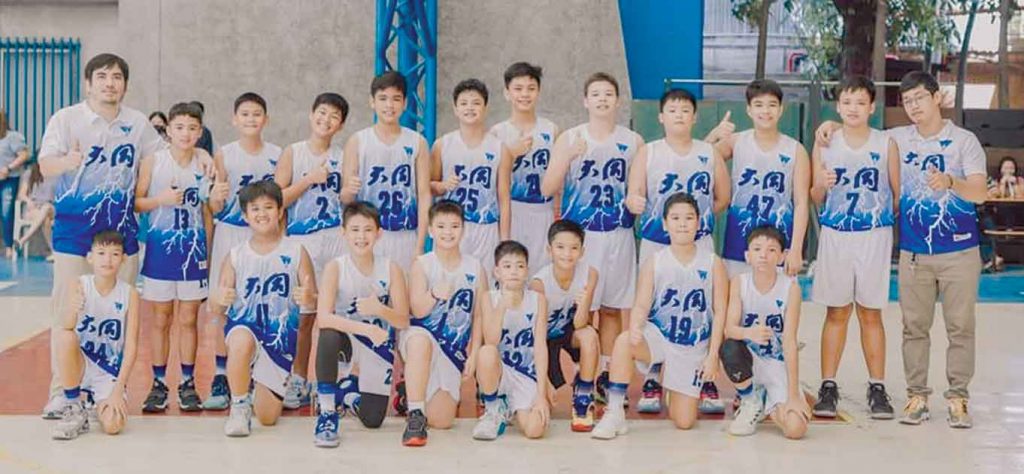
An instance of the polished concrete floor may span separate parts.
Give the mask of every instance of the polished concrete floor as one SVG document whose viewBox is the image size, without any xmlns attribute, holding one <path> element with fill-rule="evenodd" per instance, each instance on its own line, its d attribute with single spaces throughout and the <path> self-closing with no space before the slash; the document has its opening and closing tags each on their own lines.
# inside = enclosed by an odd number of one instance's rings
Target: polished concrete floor
<svg viewBox="0 0 1024 474">
<path fill-rule="evenodd" d="M 256 427 L 249 439 L 228 439 L 222 435 L 223 417 L 131 416 L 126 433 L 113 437 L 91 432 L 70 443 L 49 440 L 50 423 L 38 418 L 40 385 L 45 395 L 46 360 L 10 364 L 20 351 L 29 351 L 33 360 L 47 357 L 39 348 L 49 319 L 48 297 L 0 295 L 0 391 L 8 399 L 0 401 L 0 413 L 31 413 L 23 415 L 0 415 L 0 473 L 215 472 L 394 472 L 404 468 L 408 472 L 684 472 L 695 468 L 703 472 L 764 472 L 907 473 L 1024 472 L 1024 381 L 1016 377 L 1024 372 L 1024 354 L 1020 342 L 1024 329 L 1024 305 L 987 303 L 978 306 L 977 372 L 971 387 L 975 429 L 954 431 L 946 427 L 942 399 L 932 397 L 933 419 L 918 427 L 903 426 L 893 421 L 871 421 L 865 415 L 866 376 L 855 321 L 851 326 L 839 377 L 843 409 L 851 419 L 844 423 L 813 422 L 805 441 L 786 441 L 774 426 L 766 422 L 754 437 L 736 438 L 725 433 L 726 421 L 704 419 L 690 432 L 677 431 L 661 419 L 631 419 L 631 433 L 611 442 L 599 442 L 569 431 L 567 419 L 555 420 L 545 440 L 527 442 L 513 429 L 496 442 L 484 443 L 471 440 L 472 419 L 460 419 L 453 431 L 431 431 L 430 444 L 421 449 L 403 448 L 399 442 L 403 420 L 391 417 L 380 430 L 367 430 L 350 418 L 342 421 L 342 447 L 330 451 L 312 447 L 313 419 L 302 414 L 283 418 L 277 427 Z M 819 340 L 824 311 L 819 305 L 805 304 L 799 335 L 805 345 L 801 353 L 801 381 L 807 391 L 814 392 L 819 381 Z M 905 400 L 899 344 L 900 314 L 894 303 L 885 312 L 888 340 L 887 383 L 898 410 Z M 945 338 L 939 322 L 933 330 L 931 383 L 939 394 L 945 388 L 944 363 Z"/>
</svg>

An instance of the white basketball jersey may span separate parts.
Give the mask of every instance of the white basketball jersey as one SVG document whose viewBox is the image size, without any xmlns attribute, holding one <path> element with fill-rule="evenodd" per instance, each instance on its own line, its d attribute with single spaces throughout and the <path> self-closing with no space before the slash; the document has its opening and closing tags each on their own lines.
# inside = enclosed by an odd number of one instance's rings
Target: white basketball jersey
<svg viewBox="0 0 1024 474">
<path fill-rule="evenodd" d="M 295 181 L 326 164 L 329 170 L 325 183 L 311 185 L 288 209 L 288 222 L 287 229 L 288 235 L 306 235 L 320 230 L 341 226 L 341 207 L 340 197 L 341 183 L 342 147 L 332 144 L 323 155 L 314 155 L 307 142 L 303 141 L 291 145 L 292 155 L 292 180 Z"/>
<path fill-rule="evenodd" d="M 203 216 L 203 204 L 208 198 L 209 181 L 195 157 L 184 168 L 176 162 L 167 149 L 155 153 L 147 196 L 152 198 L 169 189 L 175 188 L 183 191 L 183 203 L 176 205 L 161 205 L 149 212 L 149 226 L 144 261 L 141 274 L 152 279 L 179 281 L 199 281 L 208 279 L 206 231 Z"/>
<path fill-rule="evenodd" d="M 238 201 L 238 192 L 247 185 L 260 181 L 273 181 L 277 163 L 282 151 L 280 147 L 271 143 L 265 142 L 257 155 L 251 155 L 243 149 L 239 142 L 235 141 L 221 147 L 224 168 L 227 174 L 227 181 L 229 185 L 229 196 L 222 209 L 215 217 L 219 222 L 241 227 L 247 227 L 243 217 L 244 212 Z"/>
<path fill-rule="evenodd" d="M 548 339 L 555 339 L 566 334 L 578 310 L 575 300 L 576 295 L 585 289 L 588 281 L 590 266 L 581 262 L 577 265 L 568 289 L 562 289 L 555 277 L 553 264 L 549 264 L 538 271 L 534 278 L 540 280 L 543 285 L 548 308 Z"/>
<path fill-rule="evenodd" d="M 429 315 L 423 318 L 412 318 L 410 325 L 422 327 L 432 334 L 444 353 L 459 370 L 463 370 L 467 357 L 467 351 L 470 339 L 474 305 L 478 278 L 482 277 L 481 273 L 482 269 L 480 262 L 471 256 L 463 254 L 459 265 L 454 270 L 448 271 L 442 264 L 434 252 L 417 257 L 427 277 L 428 288 L 433 288 L 443 281 L 451 285 L 452 292 L 447 300 L 436 302 Z"/>
<path fill-rule="evenodd" d="M 369 338 L 357 335 L 355 340 L 372 350 L 389 363 L 394 363 L 394 352 L 395 332 L 389 322 L 378 315 L 357 313 L 356 299 L 370 297 L 376 294 L 380 302 L 385 305 L 390 305 L 390 260 L 385 257 L 375 257 L 372 272 L 368 275 L 361 272 L 352 260 L 350 254 L 334 258 L 338 265 L 338 285 L 335 303 L 335 314 L 342 315 L 356 321 L 375 325 L 389 332 L 389 338 L 380 345 L 374 345 Z"/>
<path fill-rule="evenodd" d="M 693 140 L 691 148 L 685 156 L 677 154 L 663 138 L 647 145 L 647 175 L 646 179 L 647 197 L 647 205 L 641 217 L 640 233 L 642 238 L 665 245 L 670 243 L 668 234 L 664 227 L 663 218 L 664 204 L 671 195 L 684 192 L 692 196 L 698 204 L 700 226 L 695 237 L 696 241 L 712 233 L 714 221 L 713 205 L 715 169 L 714 150 L 709 143 L 699 140 Z"/>
<path fill-rule="evenodd" d="M 888 171 L 888 139 L 884 132 L 872 129 L 868 139 L 860 148 L 855 150 L 850 147 L 841 131 L 835 134 L 829 147 L 822 149 L 822 161 L 825 168 L 833 170 L 836 174 L 836 185 L 828 191 L 824 205 L 820 209 L 819 220 L 820 224 L 841 231 L 858 231 L 890 226 L 894 224 L 893 200 Z"/>
<path fill-rule="evenodd" d="M 535 380 L 537 376 L 534 360 L 534 345 L 536 341 L 534 330 L 535 318 L 539 316 L 538 296 L 536 292 L 526 288 L 519 309 L 507 309 L 504 315 L 500 342 L 498 347 L 503 363 L 517 371 Z M 501 297 L 500 290 L 490 290 L 489 295 L 492 305 L 497 305 Z"/>
<path fill-rule="evenodd" d="M 699 246 L 691 261 L 686 264 L 681 263 L 673 253 L 670 247 L 661 250 L 653 256 L 654 268 L 654 293 L 648 320 L 655 324 L 670 343 L 686 346 L 699 346 L 707 343 L 711 335 L 713 316 L 712 306 L 713 296 L 713 271 L 714 255 L 710 252 L 702 252 Z"/>
<path fill-rule="evenodd" d="M 543 196 L 540 189 L 541 180 L 549 165 L 551 150 L 554 144 L 556 127 L 550 120 L 537 116 L 534 128 L 527 133 L 532 139 L 532 147 L 523 155 L 514 157 L 511 190 L 511 199 L 518 202 L 537 204 L 546 203 L 550 206 L 552 198 Z M 521 132 L 511 122 L 506 120 L 494 126 L 491 131 L 505 144 L 515 143 L 520 140 Z"/>
<path fill-rule="evenodd" d="M 358 154 L 360 179 L 362 183 L 357 200 L 368 202 L 376 206 L 380 214 L 381 228 L 388 231 L 416 230 L 418 225 L 417 189 L 415 160 L 419 152 L 421 135 L 414 131 L 403 127 L 397 140 L 389 145 L 381 142 L 372 126 L 357 132 L 359 148 Z"/>
<path fill-rule="evenodd" d="M 784 328 L 784 320 L 790 287 L 794 282 L 793 278 L 787 276 L 779 269 L 775 284 L 767 293 L 761 294 L 754 285 L 752 272 L 741 274 L 741 322 L 743 327 L 750 327 L 757 323 L 773 329 L 773 333 L 767 344 L 759 345 L 748 340 L 747 344 L 753 354 L 761 357 L 783 361 L 784 357 L 782 342 L 782 336 Z"/>
<path fill-rule="evenodd" d="M 109 374 L 115 377 L 119 375 L 125 347 L 126 319 L 130 296 L 130 286 L 119 279 L 111 292 L 104 296 L 97 291 L 94 281 L 94 275 L 81 275 L 79 279 L 85 298 L 84 310 L 79 314 L 76 322 L 75 331 L 78 336 L 80 348 L 85 356 Z"/>
<path fill-rule="evenodd" d="M 471 150 L 465 143 L 458 129 L 441 137 L 442 149 L 442 180 L 456 175 L 459 179 L 458 187 L 445 194 L 445 198 L 458 202 L 462 207 L 465 221 L 478 224 L 490 224 L 497 223 L 499 218 L 499 209 L 497 197 L 497 186 L 498 170 L 502 155 L 502 142 L 492 134 L 485 134 L 482 142 Z"/>
<path fill-rule="evenodd" d="M 600 142 L 592 137 L 584 123 L 566 132 L 571 144 L 579 136 L 587 142 L 587 152 L 573 160 L 565 178 L 562 205 L 562 218 L 574 221 L 589 231 L 607 232 L 622 228 L 633 228 L 634 217 L 625 207 L 629 167 L 640 145 L 633 131 L 618 125 L 610 135 Z"/>
</svg>

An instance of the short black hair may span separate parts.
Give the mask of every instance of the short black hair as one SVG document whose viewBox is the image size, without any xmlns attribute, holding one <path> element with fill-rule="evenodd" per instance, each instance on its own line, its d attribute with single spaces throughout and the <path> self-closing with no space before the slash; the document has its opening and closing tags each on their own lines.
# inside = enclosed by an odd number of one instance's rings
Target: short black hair
<svg viewBox="0 0 1024 474">
<path fill-rule="evenodd" d="M 776 81 L 769 79 L 756 79 L 748 84 L 745 94 L 747 103 L 749 106 L 753 99 L 763 95 L 772 95 L 781 103 L 783 99 L 783 91 L 781 87 Z"/>
<path fill-rule="evenodd" d="M 554 239 L 559 233 L 568 232 L 578 237 L 581 243 L 583 243 L 585 238 L 585 232 L 582 226 L 571 220 L 565 219 L 561 219 L 552 223 L 549 227 L 547 235 L 548 243 L 552 243 Z"/>
<path fill-rule="evenodd" d="M 339 94 L 332 92 L 325 92 L 316 96 L 312 106 L 311 110 L 315 111 L 318 106 L 326 104 L 339 110 L 342 115 L 341 120 L 343 124 L 347 118 L 349 110 L 349 105 L 346 99 Z"/>
<path fill-rule="evenodd" d="M 469 91 L 474 91 L 478 93 L 482 96 L 485 106 L 488 102 L 489 96 L 486 85 L 481 81 L 474 78 L 470 78 L 459 82 L 453 90 L 453 96 L 452 94 L 453 103 L 457 101 L 460 94 Z"/>
<path fill-rule="evenodd" d="M 506 240 L 501 242 L 500 242 L 494 251 L 494 259 L 496 266 L 500 259 L 507 255 L 521 255 L 528 263 L 529 259 L 529 253 L 527 248 L 519 242 L 514 240 Z"/>
<path fill-rule="evenodd" d="M 585 97 L 591 84 L 598 82 L 609 82 L 613 87 L 617 97 L 619 94 L 619 85 L 616 79 L 610 74 L 603 72 L 596 72 L 589 76 L 585 82 L 584 89 L 584 95 Z"/>
<path fill-rule="evenodd" d="M 194 118 L 199 121 L 201 126 L 203 122 L 203 111 L 193 102 L 183 102 L 172 105 L 168 113 L 168 118 L 167 120 L 168 126 L 174 118 L 181 116 L 186 116 Z"/>
<path fill-rule="evenodd" d="M 371 83 L 370 90 L 371 96 L 373 96 L 379 91 L 389 88 L 395 88 L 399 90 L 403 96 L 407 96 L 407 81 L 403 75 L 395 71 L 388 71 L 374 78 Z"/>
<path fill-rule="evenodd" d="M 97 70 L 116 66 L 121 70 L 126 84 L 128 83 L 129 75 L 129 68 L 127 62 L 119 56 L 111 53 L 101 53 L 90 59 L 85 66 L 84 75 L 85 80 L 91 82 L 93 73 Z"/>
<path fill-rule="evenodd" d="M 516 62 L 509 66 L 504 73 L 504 83 L 506 88 L 508 87 L 512 80 L 518 77 L 529 77 L 535 80 L 540 86 L 542 77 L 542 68 L 527 62 Z"/>
<path fill-rule="evenodd" d="M 860 90 L 866 91 L 869 96 L 871 102 L 874 102 L 876 93 L 875 86 L 872 80 L 863 75 L 848 75 L 835 88 L 836 99 L 844 92 L 854 92 Z"/>
<path fill-rule="evenodd" d="M 659 106 L 659 111 L 663 111 L 667 102 L 672 101 L 685 101 L 691 103 L 691 104 L 695 113 L 697 110 L 697 101 L 695 96 L 689 91 L 685 89 L 671 89 L 663 93 L 660 99 Z"/>
<path fill-rule="evenodd" d="M 379 228 L 381 227 L 380 218 L 380 214 L 377 208 L 371 203 L 364 201 L 357 201 L 345 206 L 342 213 L 343 222 L 348 222 L 351 217 L 360 216 L 370 219 Z"/>
<path fill-rule="evenodd" d="M 778 242 L 781 248 L 786 249 L 786 239 L 783 233 L 777 228 L 771 225 L 763 225 L 753 229 L 747 238 L 747 242 L 748 246 L 755 238 L 764 237 Z"/>
<path fill-rule="evenodd" d="M 202 113 L 205 113 L 205 107 L 203 103 L 197 100 L 194 100 L 190 102 L 190 103 L 198 107 Z"/>
<path fill-rule="evenodd" d="M 109 245 L 120 246 L 123 251 L 124 245 L 124 236 L 116 230 L 112 229 L 108 229 L 97 232 L 92 238 L 91 247 Z"/>
<path fill-rule="evenodd" d="M 245 92 L 236 98 L 233 105 L 233 111 L 237 113 L 240 106 L 244 103 L 249 102 L 257 104 L 262 108 L 265 114 L 267 111 L 267 104 L 264 98 L 255 92 Z"/>
<path fill-rule="evenodd" d="M 666 199 L 662 211 L 662 219 L 667 219 L 669 211 L 672 206 L 679 204 L 685 204 L 690 205 L 698 216 L 700 215 L 700 208 L 695 198 L 690 194 L 683 192 L 679 192 L 673 194 Z"/>
<path fill-rule="evenodd" d="M 242 188 L 238 194 L 239 204 L 244 214 L 248 204 L 262 197 L 266 197 L 275 201 L 279 207 L 283 207 L 283 195 L 280 186 L 273 181 L 269 180 L 265 181 L 258 181 Z"/>
<path fill-rule="evenodd" d="M 428 215 L 428 219 L 429 223 L 432 223 L 438 215 L 445 214 L 457 215 L 460 221 L 464 221 L 463 208 L 458 202 L 448 199 L 441 199 L 431 205 Z"/>
<path fill-rule="evenodd" d="M 902 94 L 919 86 L 923 86 L 929 92 L 933 94 L 939 91 L 939 84 L 936 78 L 930 73 L 922 71 L 912 71 L 903 76 L 900 83 L 899 92 Z"/>
<path fill-rule="evenodd" d="M 148 118 L 151 122 L 154 117 L 158 117 L 164 121 L 165 125 L 168 121 L 167 115 L 166 115 L 161 111 L 158 110 L 153 112 L 149 114 Z"/>
</svg>

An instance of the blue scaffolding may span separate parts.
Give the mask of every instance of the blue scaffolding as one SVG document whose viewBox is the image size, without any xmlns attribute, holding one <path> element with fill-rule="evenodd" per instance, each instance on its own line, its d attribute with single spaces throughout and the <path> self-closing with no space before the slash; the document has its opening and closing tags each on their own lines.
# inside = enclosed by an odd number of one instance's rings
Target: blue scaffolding
<svg viewBox="0 0 1024 474">
<path fill-rule="evenodd" d="M 436 93 L 437 77 L 436 73 L 437 33 L 437 0 L 376 0 L 375 75 L 389 71 L 397 71 L 406 78 L 408 86 L 407 108 L 401 119 L 403 125 L 420 131 L 425 136 L 428 143 L 432 143 L 436 135 Z M 389 59 L 389 52 L 397 39 L 396 62 Z"/>
</svg>

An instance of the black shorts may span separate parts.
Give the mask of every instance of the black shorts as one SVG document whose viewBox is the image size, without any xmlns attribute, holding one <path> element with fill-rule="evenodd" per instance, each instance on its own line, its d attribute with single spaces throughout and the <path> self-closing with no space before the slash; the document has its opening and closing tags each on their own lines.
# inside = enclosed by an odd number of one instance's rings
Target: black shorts
<svg viewBox="0 0 1024 474">
<path fill-rule="evenodd" d="M 568 353 L 573 361 L 578 364 L 580 359 L 580 352 L 578 348 L 573 348 L 572 343 L 574 332 L 574 327 L 570 324 L 567 329 L 565 334 L 555 339 L 547 339 L 548 353 L 548 377 L 555 389 L 557 389 L 566 384 L 561 364 L 561 351 L 563 350 Z"/>
</svg>

